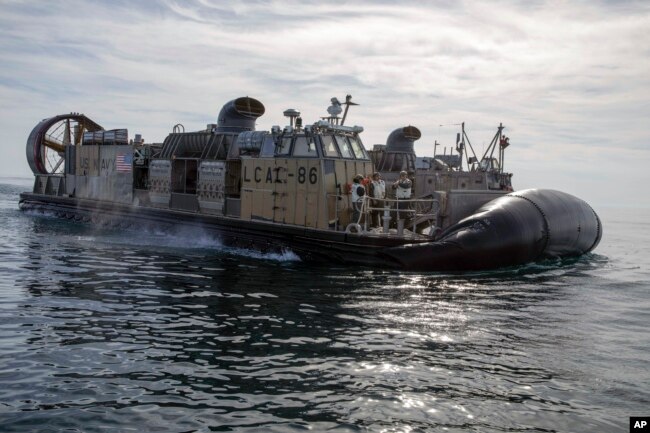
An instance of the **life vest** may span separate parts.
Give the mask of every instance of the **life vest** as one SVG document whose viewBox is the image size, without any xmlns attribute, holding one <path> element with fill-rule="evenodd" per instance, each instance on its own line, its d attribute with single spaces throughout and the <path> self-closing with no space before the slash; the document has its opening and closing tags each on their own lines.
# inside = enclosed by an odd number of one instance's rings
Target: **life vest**
<svg viewBox="0 0 650 433">
<path fill-rule="evenodd" d="M 360 184 L 356 182 L 352 184 L 351 192 L 352 196 L 352 202 L 355 203 L 359 203 L 359 206 L 362 199 L 362 198 L 365 194 L 365 188 Z"/>
<path fill-rule="evenodd" d="M 396 193 L 396 197 L 399 199 L 408 199 L 411 197 L 412 183 L 410 179 L 406 179 L 402 180 L 399 180 L 397 184 Z"/>
<path fill-rule="evenodd" d="M 385 182 L 382 180 L 374 181 L 373 179 L 372 184 L 372 194 L 373 198 L 381 199 L 385 198 L 386 190 L 385 186 Z"/>
</svg>

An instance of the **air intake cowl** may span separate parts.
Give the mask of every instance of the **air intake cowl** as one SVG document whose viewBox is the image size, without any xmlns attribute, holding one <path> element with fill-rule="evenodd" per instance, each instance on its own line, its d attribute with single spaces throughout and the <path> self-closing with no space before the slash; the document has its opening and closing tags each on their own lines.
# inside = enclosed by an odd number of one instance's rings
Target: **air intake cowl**
<svg viewBox="0 0 650 433">
<path fill-rule="evenodd" d="M 386 144 L 386 152 L 403 152 L 414 153 L 414 141 L 418 140 L 421 136 L 421 132 L 418 128 L 409 125 L 395 130 L 389 135 Z"/>
<path fill-rule="evenodd" d="M 264 114 L 265 108 L 261 102 L 253 98 L 247 97 L 240 97 L 225 104 L 222 108 L 218 116 L 218 122 L 216 132 L 236 132 L 251 131 L 255 130 L 255 125 L 256 119 Z"/>
</svg>

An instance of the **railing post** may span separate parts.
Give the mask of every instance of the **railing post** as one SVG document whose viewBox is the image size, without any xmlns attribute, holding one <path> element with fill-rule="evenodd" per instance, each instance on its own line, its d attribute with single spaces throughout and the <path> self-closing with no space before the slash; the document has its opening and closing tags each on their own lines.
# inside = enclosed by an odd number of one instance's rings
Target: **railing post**
<svg viewBox="0 0 650 433">
<path fill-rule="evenodd" d="M 363 213 L 364 217 L 364 231 L 368 232 L 368 221 L 370 214 L 370 200 L 367 195 L 364 195 L 363 200 L 363 209 L 361 209 L 365 212 Z"/>
<path fill-rule="evenodd" d="M 417 216 L 417 212 L 415 209 L 411 212 L 413 212 L 412 223 L 412 230 L 413 234 L 416 234 L 416 228 Z"/>
<path fill-rule="evenodd" d="M 388 233 L 389 231 L 390 219 L 391 221 L 390 213 L 390 209 L 389 205 L 385 202 L 384 203 L 384 211 L 382 219 L 383 221 L 383 233 Z"/>
</svg>

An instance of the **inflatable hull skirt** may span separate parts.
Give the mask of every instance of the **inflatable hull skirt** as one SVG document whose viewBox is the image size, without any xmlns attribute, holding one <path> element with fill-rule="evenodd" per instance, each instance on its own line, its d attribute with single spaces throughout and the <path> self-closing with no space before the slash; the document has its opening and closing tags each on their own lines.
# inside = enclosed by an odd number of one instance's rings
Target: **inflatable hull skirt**
<svg viewBox="0 0 650 433">
<path fill-rule="evenodd" d="M 594 210 L 583 200 L 559 191 L 540 189 L 529 189 L 502 196 L 485 204 L 472 215 L 445 230 L 435 242 L 406 245 L 385 250 L 384 254 L 399 263 L 404 268 L 414 270 L 478 270 L 520 265 L 545 258 L 576 256 L 589 252 L 597 246 L 602 236 L 601 222 Z"/>
</svg>

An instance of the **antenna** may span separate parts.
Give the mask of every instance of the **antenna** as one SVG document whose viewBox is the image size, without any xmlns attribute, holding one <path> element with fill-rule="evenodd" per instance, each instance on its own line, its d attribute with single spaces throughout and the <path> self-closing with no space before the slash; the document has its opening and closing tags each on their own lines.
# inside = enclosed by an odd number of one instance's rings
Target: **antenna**
<svg viewBox="0 0 650 433">
<path fill-rule="evenodd" d="M 341 104 L 336 97 L 331 97 L 331 105 L 326 109 L 330 116 L 324 117 L 320 117 L 322 119 L 328 120 L 330 124 L 338 125 L 339 118 L 338 116 L 342 111 Z"/>
<path fill-rule="evenodd" d="M 344 125 L 344 123 L 346 119 L 349 108 L 352 105 L 360 105 L 351 101 L 352 97 L 350 94 L 346 95 L 346 100 L 344 104 L 346 105 L 345 111 L 344 112 L 343 117 L 341 121 L 341 125 Z"/>
<path fill-rule="evenodd" d="M 502 134 L 505 128 L 501 122 L 497 129 L 497 131 L 492 140 L 485 151 L 481 159 L 481 162 L 485 161 L 489 161 L 493 159 L 493 156 L 498 144 L 499 147 L 497 160 L 499 164 L 498 170 L 499 174 L 504 172 L 503 167 L 504 156 L 505 152 L 505 148 L 509 146 L 509 138 Z M 490 167 L 492 166 L 491 162 L 486 162 L 484 167 Z"/>
<path fill-rule="evenodd" d="M 299 118 L 300 114 L 300 112 L 294 109 L 288 109 L 283 112 L 284 117 L 289 117 L 290 121 L 290 126 L 293 127 L 296 118 Z"/>
<path fill-rule="evenodd" d="M 474 150 L 470 140 L 465 130 L 464 126 L 464 122 L 463 121 L 461 125 L 462 133 L 462 141 L 464 145 L 465 141 L 467 142 L 474 158 L 476 158 L 476 154 Z M 470 166 L 469 156 L 469 153 L 466 152 L 466 155 L 468 170 Z M 462 165 L 462 160 L 461 163 Z"/>
</svg>

